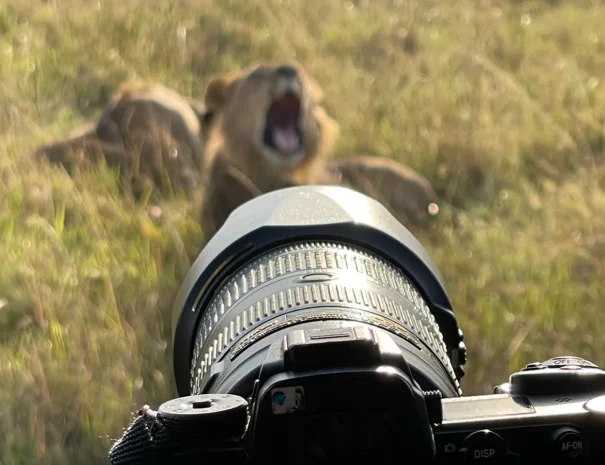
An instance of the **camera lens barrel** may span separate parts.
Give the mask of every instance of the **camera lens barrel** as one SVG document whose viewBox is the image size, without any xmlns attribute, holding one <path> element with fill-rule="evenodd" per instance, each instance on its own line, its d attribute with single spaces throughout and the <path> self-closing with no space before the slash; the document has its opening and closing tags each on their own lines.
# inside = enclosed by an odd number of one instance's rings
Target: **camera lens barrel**
<svg viewBox="0 0 605 465">
<path fill-rule="evenodd" d="M 240 365 L 248 363 L 248 358 L 239 355 L 256 344 L 256 352 L 301 323 L 311 323 L 318 327 L 330 320 L 340 320 L 367 324 L 389 332 L 398 340 L 414 370 L 414 378 L 429 389 L 438 389 L 452 396 L 458 395 L 458 383 L 438 324 L 417 289 L 401 271 L 378 256 L 367 252 L 361 248 L 333 242 L 306 241 L 278 247 L 243 265 L 217 292 L 203 314 L 198 330 L 191 364 L 192 394 L 202 393 L 210 380 L 214 363 L 223 361 L 219 375 L 216 371 L 214 388 L 239 365 L 240 371 L 233 379 L 240 380 L 255 369 L 255 361 L 247 368 Z M 357 362 L 364 353 L 350 354 L 351 362 Z"/>
<path fill-rule="evenodd" d="M 177 297 L 173 315 L 175 376 L 180 395 L 198 394 L 213 391 L 222 383 L 221 393 L 235 388 L 237 383 L 250 385 L 256 375 L 254 365 L 260 365 L 253 347 L 267 346 L 298 324 L 314 322 L 320 325 L 329 320 L 345 320 L 368 324 L 392 334 L 405 353 L 419 383 L 428 390 L 439 389 L 447 396 L 461 395 L 459 382 L 466 359 L 466 349 L 438 269 L 417 239 L 377 201 L 347 188 L 332 186 L 302 186 L 275 191 L 253 199 L 235 210 L 201 253 L 186 277 Z"/>
</svg>

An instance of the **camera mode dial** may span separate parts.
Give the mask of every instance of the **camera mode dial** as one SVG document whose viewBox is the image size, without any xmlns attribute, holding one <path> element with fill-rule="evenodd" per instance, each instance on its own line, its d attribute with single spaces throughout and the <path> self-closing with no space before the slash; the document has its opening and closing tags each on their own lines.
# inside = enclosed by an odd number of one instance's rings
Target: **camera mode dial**
<svg viewBox="0 0 605 465">
<path fill-rule="evenodd" d="M 159 407 L 158 416 L 166 427 L 173 438 L 180 440 L 184 439 L 205 442 L 215 442 L 226 441 L 239 438 L 245 433 L 248 419 L 248 402 L 242 397 L 230 394 L 204 394 L 173 399 L 164 403 Z"/>
<path fill-rule="evenodd" d="M 532 362 L 520 371 L 511 375 L 508 387 L 510 393 L 514 395 L 555 395 L 563 393 L 578 394 L 605 391 L 605 371 L 601 370 L 596 364 L 582 358 L 573 356 L 558 356 L 542 362 Z"/>
</svg>

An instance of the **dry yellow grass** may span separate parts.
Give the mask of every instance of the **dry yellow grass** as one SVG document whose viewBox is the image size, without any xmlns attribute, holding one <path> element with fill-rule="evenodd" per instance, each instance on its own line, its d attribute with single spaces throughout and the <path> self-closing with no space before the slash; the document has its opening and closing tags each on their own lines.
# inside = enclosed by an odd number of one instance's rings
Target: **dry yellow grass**
<svg viewBox="0 0 605 465">
<path fill-rule="evenodd" d="M 367 151 L 400 159 L 430 179 L 443 199 L 441 217 L 433 229 L 419 236 L 442 270 L 469 349 L 468 375 L 462 384 L 466 394 L 486 392 L 526 363 L 558 354 L 576 354 L 605 365 L 604 317 L 605 197 L 603 190 L 603 123 L 605 119 L 605 62 L 604 7 L 596 1 L 426 1 L 180 0 L 175 3 L 135 0 L 0 0 L 0 307 L 0 464 L 5 465 L 106 463 L 107 450 L 142 403 L 156 404 L 173 396 L 169 312 L 173 297 L 202 237 L 194 208 L 182 199 L 134 201 L 121 195 L 116 175 L 106 169 L 71 180 L 57 170 L 31 162 L 30 153 L 41 141 L 60 136 L 98 113 L 119 81 L 133 76 L 152 77 L 188 96 L 200 97 L 208 76 L 262 59 L 297 59 L 325 88 L 328 110 L 342 125 L 339 153 Z"/>
</svg>

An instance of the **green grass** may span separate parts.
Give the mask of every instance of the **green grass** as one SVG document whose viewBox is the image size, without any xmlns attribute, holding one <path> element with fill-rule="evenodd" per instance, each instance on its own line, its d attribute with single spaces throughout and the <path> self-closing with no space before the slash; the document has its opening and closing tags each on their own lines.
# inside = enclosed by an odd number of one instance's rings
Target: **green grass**
<svg viewBox="0 0 605 465">
<path fill-rule="evenodd" d="M 466 394 L 485 393 L 526 363 L 559 354 L 576 354 L 605 365 L 605 321 L 602 304 L 605 300 L 605 200 L 604 186 L 605 60 L 605 8 L 595 1 L 426 1 L 182 0 L 175 2 L 133 0 L 65 1 L 0 0 L 0 409 L 0 465 L 105 463 L 107 450 L 143 402 L 156 405 L 174 395 L 171 360 L 170 315 L 172 300 L 202 238 L 195 207 L 180 199 L 154 200 L 142 204 L 122 195 L 115 174 L 105 169 L 73 179 L 45 165 L 36 165 L 29 156 L 35 146 L 97 116 L 117 83 L 130 76 L 153 77 L 187 95 L 201 98 L 207 77 L 263 59 L 300 61 L 324 88 L 327 108 L 342 126 L 338 154 L 367 151 L 400 159 L 430 179 L 443 199 L 440 218 L 432 230 L 417 234 L 442 271 L 469 348 L 468 374 L 462 382 Z"/>
</svg>

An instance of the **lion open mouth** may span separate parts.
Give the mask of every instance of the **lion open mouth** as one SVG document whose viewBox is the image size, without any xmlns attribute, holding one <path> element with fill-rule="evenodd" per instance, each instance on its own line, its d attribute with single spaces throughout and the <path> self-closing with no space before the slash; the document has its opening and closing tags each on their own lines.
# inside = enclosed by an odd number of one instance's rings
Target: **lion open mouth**
<svg viewBox="0 0 605 465">
<path fill-rule="evenodd" d="M 294 92 L 286 92 L 283 96 L 273 102 L 267 112 L 263 143 L 275 151 L 285 154 L 291 154 L 300 150 L 301 146 L 301 135 L 299 127 L 300 103 L 299 97 Z"/>
</svg>

